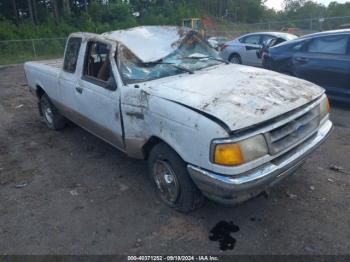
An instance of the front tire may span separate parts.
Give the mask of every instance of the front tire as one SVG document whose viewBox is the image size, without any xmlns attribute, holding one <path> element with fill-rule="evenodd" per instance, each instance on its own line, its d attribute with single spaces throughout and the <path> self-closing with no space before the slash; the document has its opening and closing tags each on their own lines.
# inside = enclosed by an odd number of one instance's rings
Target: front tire
<svg viewBox="0 0 350 262">
<path fill-rule="evenodd" d="M 197 208 L 203 203 L 204 197 L 192 181 L 187 171 L 186 164 L 174 150 L 164 143 L 159 143 L 151 151 L 148 161 L 149 173 L 156 192 L 160 199 L 168 206 L 184 213 L 187 213 Z"/>
<path fill-rule="evenodd" d="M 66 126 L 67 122 L 67 120 L 59 113 L 57 109 L 52 103 L 47 95 L 48 94 L 43 94 L 40 99 L 39 105 L 40 107 L 40 111 L 48 127 L 53 130 L 58 130 L 62 129 Z"/>
</svg>

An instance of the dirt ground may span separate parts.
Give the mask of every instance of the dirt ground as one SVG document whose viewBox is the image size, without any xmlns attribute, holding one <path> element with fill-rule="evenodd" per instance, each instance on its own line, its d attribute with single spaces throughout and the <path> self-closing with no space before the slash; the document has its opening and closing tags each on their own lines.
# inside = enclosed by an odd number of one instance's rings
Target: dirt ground
<svg viewBox="0 0 350 262">
<path fill-rule="evenodd" d="M 225 207 L 209 201 L 200 209 L 188 215 L 180 214 L 168 208 L 156 199 L 148 179 L 144 162 L 128 158 L 117 150 L 73 124 L 60 133 L 48 129 L 39 117 L 35 98 L 28 93 L 22 65 L 0 69 L 0 254 L 147 254 L 151 255 L 170 254 L 350 254 L 350 175 L 330 170 L 331 165 L 342 166 L 346 172 L 350 172 L 350 109 L 333 107 L 332 113 L 335 129 L 328 141 L 317 150 L 297 173 L 276 186 L 269 193 L 268 197 L 261 196 L 237 207 Z M 239 231 L 230 235 L 236 239 L 235 249 L 224 252 L 220 251 L 218 242 L 209 241 L 209 232 L 220 221 L 232 222 L 239 227 Z"/>
</svg>

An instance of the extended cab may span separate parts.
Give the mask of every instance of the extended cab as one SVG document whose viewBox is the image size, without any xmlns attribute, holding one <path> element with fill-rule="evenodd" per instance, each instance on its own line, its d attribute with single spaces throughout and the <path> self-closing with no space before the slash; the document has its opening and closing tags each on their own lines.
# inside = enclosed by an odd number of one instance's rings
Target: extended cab
<svg viewBox="0 0 350 262">
<path fill-rule="evenodd" d="M 329 118 L 329 104 L 323 89 L 309 82 L 277 73 L 255 68 L 225 63 L 213 48 L 196 32 L 186 28 L 150 26 L 105 33 L 101 35 L 86 33 L 73 33 L 67 40 L 64 59 L 25 63 L 25 72 L 31 92 L 37 96 L 41 113 L 49 128 L 56 130 L 63 128 L 69 119 L 132 157 L 148 160 L 150 177 L 160 198 L 168 205 L 182 212 L 187 212 L 199 205 L 205 196 L 222 203 L 235 204 L 253 197 L 288 175 L 304 162 L 307 155 L 326 139 L 332 128 Z"/>
</svg>

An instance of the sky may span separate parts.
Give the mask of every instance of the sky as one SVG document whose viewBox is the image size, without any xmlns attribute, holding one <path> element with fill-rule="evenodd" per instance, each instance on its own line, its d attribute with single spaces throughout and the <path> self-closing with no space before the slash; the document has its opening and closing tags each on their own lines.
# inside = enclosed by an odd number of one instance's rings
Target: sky
<svg viewBox="0 0 350 262">
<path fill-rule="evenodd" d="M 268 7 L 273 8 L 277 10 L 281 10 L 283 7 L 283 0 L 267 0 L 266 4 Z M 316 2 L 321 3 L 325 5 L 327 5 L 331 2 L 333 1 L 341 3 L 350 2 L 350 0 L 315 0 Z"/>
</svg>

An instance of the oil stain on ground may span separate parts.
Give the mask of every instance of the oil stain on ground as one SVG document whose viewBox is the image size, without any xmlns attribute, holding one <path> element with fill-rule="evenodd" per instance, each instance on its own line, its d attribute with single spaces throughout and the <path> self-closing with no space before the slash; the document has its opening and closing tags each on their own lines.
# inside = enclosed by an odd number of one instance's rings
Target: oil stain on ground
<svg viewBox="0 0 350 262">
<path fill-rule="evenodd" d="M 235 233 L 239 231 L 239 227 L 235 225 L 231 222 L 220 221 L 210 232 L 209 240 L 214 241 L 218 241 L 220 245 L 220 250 L 224 251 L 229 250 L 233 250 L 235 246 L 236 242 L 236 239 L 231 236 L 231 233 Z"/>
</svg>

